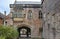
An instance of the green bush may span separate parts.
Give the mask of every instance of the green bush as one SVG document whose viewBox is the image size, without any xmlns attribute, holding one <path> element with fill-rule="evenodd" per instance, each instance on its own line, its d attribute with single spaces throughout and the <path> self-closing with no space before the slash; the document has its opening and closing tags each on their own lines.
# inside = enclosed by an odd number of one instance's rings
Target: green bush
<svg viewBox="0 0 60 39">
<path fill-rule="evenodd" d="M 1 36 L 0 35 L 0 39 L 5 39 L 5 37 Z"/>
<path fill-rule="evenodd" d="M 0 39 L 12 39 L 17 38 L 18 34 L 17 29 L 13 27 L 7 26 L 0 26 Z"/>
</svg>

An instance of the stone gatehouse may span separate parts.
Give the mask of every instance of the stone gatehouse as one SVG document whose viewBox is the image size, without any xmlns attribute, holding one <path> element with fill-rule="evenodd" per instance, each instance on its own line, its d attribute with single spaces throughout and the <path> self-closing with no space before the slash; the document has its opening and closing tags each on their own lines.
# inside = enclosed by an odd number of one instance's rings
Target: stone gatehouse
<svg viewBox="0 0 60 39">
<path fill-rule="evenodd" d="M 10 4 L 10 13 L 12 17 L 13 25 L 17 27 L 18 27 L 19 37 L 36 37 L 41 38 L 42 34 L 42 22 L 43 24 L 42 19 L 42 15 L 41 8 L 40 4 L 42 4 L 40 2 L 36 2 L 26 1 L 15 1 L 14 4 Z"/>
</svg>

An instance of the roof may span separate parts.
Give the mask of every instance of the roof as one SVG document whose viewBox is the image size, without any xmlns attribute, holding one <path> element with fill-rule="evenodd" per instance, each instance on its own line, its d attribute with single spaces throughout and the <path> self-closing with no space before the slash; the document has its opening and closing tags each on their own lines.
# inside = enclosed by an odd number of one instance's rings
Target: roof
<svg viewBox="0 0 60 39">
<path fill-rule="evenodd" d="M 16 1 L 15 4 L 41 4 L 41 2 L 37 2 L 29 1 Z"/>
<path fill-rule="evenodd" d="M 39 2 L 33 1 L 35 2 L 31 1 L 15 1 L 15 3 L 14 4 L 10 4 L 10 8 L 17 7 L 23 6 L 21 7 L 25 8 L 41 8 L 42 6 L 41 7 L 41 2 Z"/>
<path fill-rule="evenodd" d="M 0 18 L 4 18 L 4 16 L 1 12 L 0 14 Z"/>
</svg>

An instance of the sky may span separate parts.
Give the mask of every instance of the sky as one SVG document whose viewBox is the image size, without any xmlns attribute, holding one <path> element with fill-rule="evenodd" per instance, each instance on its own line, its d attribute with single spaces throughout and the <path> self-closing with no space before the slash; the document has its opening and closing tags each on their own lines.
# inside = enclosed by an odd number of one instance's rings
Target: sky
<svg viewBox="0 0 60 39">
<path fill-rule="evenodd" d="M 6 14 L 9 14 L 10 10 L 9 4 L 13 4 L 15 0 L 5 0 L 0 0 L 0 12 L 4 14 L 4 11 L 6 11 Z M 39 2 L 40 1 L 41 3 L 41 0 L 16 0 L 17 1 L 38 1 Z"/>
</svg>

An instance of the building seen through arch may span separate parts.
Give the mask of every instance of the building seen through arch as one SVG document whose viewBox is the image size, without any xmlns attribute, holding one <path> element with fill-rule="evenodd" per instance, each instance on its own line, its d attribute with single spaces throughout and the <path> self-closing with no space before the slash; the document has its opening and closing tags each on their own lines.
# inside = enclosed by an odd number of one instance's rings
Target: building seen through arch
<svg viewBox="0 0 60 39">
<path fill-rule="evenodd" d="M 20 37 L 31 37 L 31 29 L 29 27 L 23 26 L 18 28 L 19 36 Z"/>
</svg>

